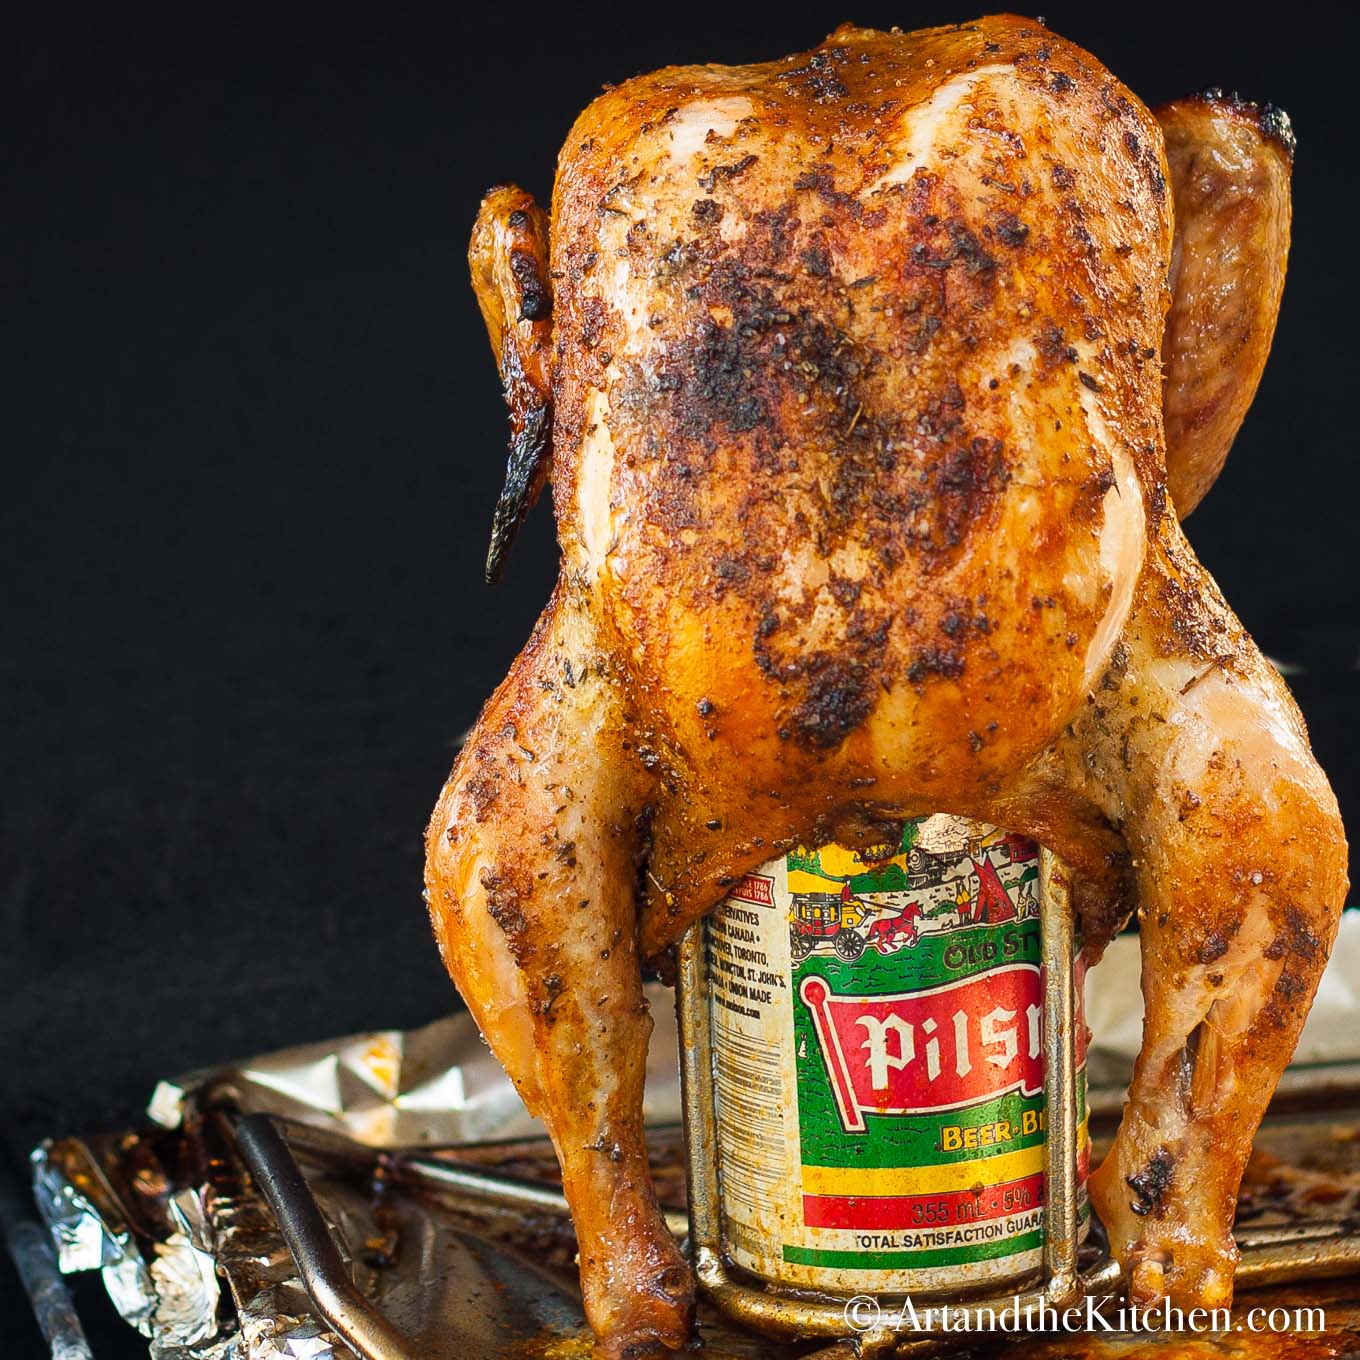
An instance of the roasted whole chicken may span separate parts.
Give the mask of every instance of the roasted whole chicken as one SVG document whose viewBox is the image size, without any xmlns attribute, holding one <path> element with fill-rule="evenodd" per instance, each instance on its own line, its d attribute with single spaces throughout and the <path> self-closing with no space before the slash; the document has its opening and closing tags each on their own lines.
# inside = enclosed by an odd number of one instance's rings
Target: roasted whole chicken
<svg viewBox="0 0 1360 1360">
<path fill-rule="evenodd" d="M 428 828 L 427 895 L 443 958 L 488 1041 L 553 1138 L 576 1223 L 586 1312 L 607 1356 L 683 1345 L 691 1328 L 693 1277 L 656 1209 L 640 1107 L 649 1021 L 640 975 L 744 873 L 795 844 L 883 842 L 886 823 L 943 810 L 1032 835 L 1071 865 L 1084 946 L 1091 959 L 1135 909 L 1143 947 L 1146 1035 L 1117 1140 L 1090 1189 L 1134 1299 L 1220 1307 L 1232 1299 L 1234 1199 L 1257 1124 L 1294 1045 L 1330 948 L 1347 884 L 1338 808 L 1286 687 L 1243 630 L 1179 526 L 1216 477 L 1264 366 L 1279 304 L 1289 235 L 1292 138 L 1283 114 L 1212 91 L 1151 112 L 1096 60 L 1035 22 L 1006 16 L 906 35 L 843 27 L 813 51 L 760 66 L 668 68 L 609 89 L 581 115 L 562 149 L 550 217 L 518 188 L 490 192 L 471 238 L 473 282 L 498 358 L 514 431 L 488 575 L 541 486 L 550 479 L 563 559 L 556 589 L 532 636 L 467 740 Z"/>
</svg>

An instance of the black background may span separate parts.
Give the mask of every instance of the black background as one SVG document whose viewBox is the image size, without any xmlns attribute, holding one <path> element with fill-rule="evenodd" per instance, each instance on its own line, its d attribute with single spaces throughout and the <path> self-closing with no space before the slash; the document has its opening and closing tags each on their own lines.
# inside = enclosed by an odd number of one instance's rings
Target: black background
<svg viewBox="0 0 1360 1360">
<path fill-rule="evenodd" d="M 510 178 L 547 200 L 557 146 L 599 84 L 668 63 L 765 59 L 812 44 L 843 19 L 909 28 L 972 17 L 958 4 L 705 4 L 677 6 L 306 7 L 36 9 L 0 36 L 0 74 L 13 96 L 4 248 L 3 593 L 0 903 L 0 1118 L 14 1157 L 41 1135 L 120 1126 L 136 1117 L 156 1079 L 200 1064 L 362 1028 L 420 1025 L 453 1005 L 420 903 L 421 832 L 461 733 L 513 658 L 547 595 L 556 567 L 551 521 L 540 507 L 495 592 L 479 576 L 506 440 L 498 383 L 466 277 L 465 241 L 482 190 Z M 1256 23 L 1245 6 L 1052 5 L 1049 26 L 1089 48 L 1150 103 L 1216 83 L 1283 104 L 1296 120 L 1295 243 L 1275 354 L 1226 472 L 1188 533 L 1240 614 L 1265 644 L 1295 650 L 1310 632 L 1318 670 L 1295 686 L 1354 827 L 1360 778 L 1348 717 L 1358 686 L 1338 663 L 1360 620 L 1355 494 L 1356 316 L 1352 115 L 1360 39 L 1354 14 L 1292 6 Z M 40 1351 L 8 1268 L 0 1264 L 10 1356 Z M 146 1353 L 82 1288 L 102 1356 Z"/>
</svg>

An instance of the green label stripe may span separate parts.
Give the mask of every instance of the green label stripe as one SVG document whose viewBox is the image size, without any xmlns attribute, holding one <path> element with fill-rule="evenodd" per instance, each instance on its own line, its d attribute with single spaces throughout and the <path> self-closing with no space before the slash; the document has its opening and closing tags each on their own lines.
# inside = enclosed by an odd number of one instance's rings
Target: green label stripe
<svg viewBox="0 0 1360 1360">
<path fill-rule="evenodd" d="M 810 975 L 823 976 L 836 994 L 874 995 L 922 990 L 972 978 L 1002 966 L 1026 962 L 1038 965 L 1041 959 L 1040 928 L 1036 918 L 989 927 L 971 927 L 935 935 L 925 934 L 914 945 L 883 957 L 870 947 L 853 963 L 821 952 L 797 963 L 793 972 L 799 980 Z"/>
<path fill-rule="evenodd" d="M 1040 1248 L 1044 1237 L 1042 1228 L 1015 1237 L 953 1247 L 908 1251 L 865 1251 L 816 1249 L 784 1244 L 783 1259 L 786 1263 L 816 1267 L 867 1270 L 886 1270 L 957 1265 L 1009 1256 Z"/>
<path fill-rule="evenodd" d="M 809 1074 L 800 1089 L 801 1104 L 807 1109 L 802 1128 L 803 1164 L 842 1167 L 885 1168 L 944 1165 L 987 1158 L 1044 1144 L 1045 1134 L 1040 1130 L 994 1145 L 948 1152 L 941 1151 L 941 1128 L 946 1123 L 967 1128 L 1006 1121 L 1019 1130 L 1024 1110 L 1037 1112 L 1044 1108 L 1043 1094 L 1026 1098 L 1016 1091 L 975 1106 L 925 1117 L 868 1115 L 870 1135 L 855 1137 L 844 1133 L 834 1119 L 829 1090 L 814 1089 L 815 1076 Z"/>
</svg>

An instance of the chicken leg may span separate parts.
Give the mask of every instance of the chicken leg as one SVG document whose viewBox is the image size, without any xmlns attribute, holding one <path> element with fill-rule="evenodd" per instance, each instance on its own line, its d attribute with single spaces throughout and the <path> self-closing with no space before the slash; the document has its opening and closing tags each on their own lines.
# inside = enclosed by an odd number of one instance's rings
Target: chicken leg
<svg viewBox="0 0 1360 1360">
<path fill-rule="evenodd" d="M 586 1309 L 593 1326 L 619 1356 L 638 1346 L 684 1344 L 692 1312 L 692 1277 L 665 1225 L 653 1194 L 642 1127 L 643 1078 L 652 1023 L 642 991 L 635 899 L 648 811 L 645 784 L 625 747 L 609 658 L 595 636 L 591 608 L 568 586 L 560 586 L 513 671 L 491 699 L 435 811 L 428 842 L 430 909 L 443 957 L 471 1011 L 530 1111 L 544 1119 L 561 1164 L 565 1191 L 575 1214 Z"/>
<path fill-rule="evenodd" d="M 1181 1306 L 1221 1307 L 1230 1303 L 1236 1251 L 1231 1234 L 1236 1194 L 1257 1126 L 1297 1040 L 1338 925 L 1346 884 L 1346 857 L 1335 800 L 1308 748 L 1304 726 L 1281 678 L 1250 642 L 1170 519 L 1141 578 L 1138 598 L 1105 683 L 1074 729 L 1092 795 L 1120 822 L 1134 864 L 1146 1016 L 1143 1043 L 1115 1146 L 1091 1178 L 1090 1193 L 1137 1302 L 1151 1305 L 1168 1296 Z"/>
</svg>

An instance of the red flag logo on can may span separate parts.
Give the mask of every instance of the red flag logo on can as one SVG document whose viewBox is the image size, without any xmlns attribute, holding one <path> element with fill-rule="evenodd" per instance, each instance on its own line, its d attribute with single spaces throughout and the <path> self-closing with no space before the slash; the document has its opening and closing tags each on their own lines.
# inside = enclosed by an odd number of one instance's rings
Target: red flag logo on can
<svg viewBox="0 0 1360 1360">
<path fill-rule="evenodd" d="M 797 993 L 810 1014 L 844 1131 L 865 1132 L 865 1115 L 908 1115 L 963 1108 L 1016 1090 L 1029 1097 L 1043 1090 L 1041 969 L 1035 964 L 1017 962 L 956 983 L 913 992 L 879 995 L 837 995 L 823 976 L 804 977 Z"/>
</svg>

